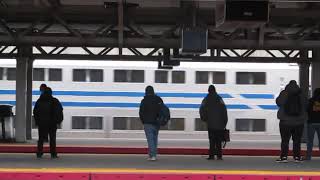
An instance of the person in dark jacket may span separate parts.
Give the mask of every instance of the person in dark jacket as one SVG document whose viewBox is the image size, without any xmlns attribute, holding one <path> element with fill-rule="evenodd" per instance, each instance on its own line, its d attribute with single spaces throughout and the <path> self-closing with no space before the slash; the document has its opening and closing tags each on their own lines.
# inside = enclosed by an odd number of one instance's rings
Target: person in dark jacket
<svg viewBox="0 0 320 180">
<path fill-rule="evenodd" d="M 57 99 L 52 96 L 52 92 L 51 88 L 47 87 L 42 94 L 35 104 L 33 111 L 35 122 L 38 127 L 38 133 L 39 135 L 37 151 L 37 158 L 41 158 L 43 154 L 43 143 L 45 139 L 48 135 L 49 133 L 50 141 L 50 148 L 51 158 L 58 158 L 56 150 L 56 135 L 57 127 L 63 120 L 63 109 L 61 104 L 58 99 Z"/>
<path fill-rule="evenodd" d="M 148 153 L 149 155 L 148 160 L 153 161 L 157 160 L 157 150 L 158 138 L 158 134 L 160 127 L 159 122 L 158 124 L 157 118 L 159 114 L 160 108 L 163 101 L 159 96 L 155 95 L 154 90 L 152 86 L 147 86 L 145 90 L 145 95 L 141 102 L 139 112 L 139 117 L 143 124 L 145 133 L 147 139 L 148 147 Z"/>
<path fill-rule="evenodd" d="M 318 88 L 314 90 L 313 97 L 309 99 L 308 108 L 307 107 L 308 117 L 308 122 L 307 120 L 308 125 L 308 129 L 307 133 L 308 135 L 307 148 L 306 160 L 311 160 L 312 154 L 313 145 L 314 137 L 315 132 L 317 132 L 319 143 L 319 151 L 320 149 L 320 88 Z"/>
<path fill-rule="evenodd" d="M 210 147 L 209 150 L 209 155 L 208 160 L 214 160 L 216 155 L 218 160 L 222 160 L 222 145 L 221 145 L 223 138 L 225 129 L 228 121 L 227 110 L 227 109 L 223 100 L 217 93 L 215 87 L 211 84 L 208 89 L 208 94 L 203 100 L 200 107 L 200 118 L 207 123 L 209 140 Z"/>
<path fill-rule="evenodd" d="M 47 85 L 43 83 L 42 83 L 39 88 L 40 94 L 40 95 L 43 94 L 44 91 L 47 87 Z M 49 142 L 49 138 L 47 134 L 45 138 L 44 137 L 44 142 L 47 142 L 45 143 Z"/>
<path fill-rule="evenodd" d="M 295 80 L 291 80 L 277 98 L 276 103 L 279 108 L 277 116 L 280 121 L 279 125 L 281 138 L 281 153 L 280 158 L 275 161 L 280 162 L 288 162 L 287 158 L 288 154 L 289 146 L 289 142 L 292 135 L 293 147 L 294 158 L 295 162 L 302 162 L 301 153 L 301 138 L 303 133 L 304 123 L 307 118 L 307 114 L 305 110 L 306 109 L 307 99 L 303 94 L 300 88 Z M 289 109 L 293 109 L 298 112 L 293 112 Z M 293 101 L 294 98 L 297 101 Z M 292 106 L 293 108 L 288 108 Z"/>
</svg>

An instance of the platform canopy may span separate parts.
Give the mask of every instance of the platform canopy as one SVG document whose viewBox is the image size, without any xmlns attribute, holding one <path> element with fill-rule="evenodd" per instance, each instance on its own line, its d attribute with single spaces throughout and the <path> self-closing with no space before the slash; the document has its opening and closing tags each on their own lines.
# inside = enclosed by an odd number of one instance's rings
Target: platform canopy
<svg viewBox="0 0 320 180">
<path fill-rule="evenodd" d="M 182 60 L 203 61 L 218 61 L 281 62 L 299 62 L 300 52 L 320 48 L 320 2 L 313 1 L 285 0 L 269 0 L 270 7 L 269 22 L 254 28 L 241 26 L 217 27 L 215 21 L 217 1 L 168 0 L 90 0 L 86 1 L 72 0 L 0 0 L 0 58 L 16 58 L 19 46 L 33 46 L 33 58 L 50 59 L 88 59 L 111 60 L 132 60 L 159 61 L 159 50 L 168 49 L 177 53 L 181 45 L 181 28 L 188 26 L 195 26 L 208 29 L 208 53 L 201 56 L 184 57 L 176 53 L 176 57 Z M 266 53 L 265 57 L 256 56 L 257 51 Z M 73 51 L 74 46 L 82 51 Z"/>
</svg>

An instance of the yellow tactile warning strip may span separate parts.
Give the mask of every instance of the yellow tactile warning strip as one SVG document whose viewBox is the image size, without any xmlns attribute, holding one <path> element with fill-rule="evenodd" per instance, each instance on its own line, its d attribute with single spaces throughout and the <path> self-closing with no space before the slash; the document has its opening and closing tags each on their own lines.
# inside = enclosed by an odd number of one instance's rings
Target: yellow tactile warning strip
<svg viewBox="0 0 320 180">
<path fill-rule="evenodd" d="M 150 170 L 146 169 L 125 169 L 103 168 L 0 168 L 0 173 L 8 172 L 25 173 L 123 173 L 142 174 L 140 173 L 147 174 L 163 174 L 161 173 L 170 174 L 212 174 L 235 175 L 285 175 L 314 176 L 320 176 L 320 172 L 314 171 L 263 171 L 241 170 L 160 170 L 154 169 Z"/>
</svg>

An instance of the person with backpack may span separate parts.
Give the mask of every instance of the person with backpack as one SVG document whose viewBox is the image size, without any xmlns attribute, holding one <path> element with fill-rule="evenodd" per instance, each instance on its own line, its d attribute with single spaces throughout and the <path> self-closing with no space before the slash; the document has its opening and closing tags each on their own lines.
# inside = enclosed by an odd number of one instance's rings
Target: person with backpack
<svg viewBox="0 0 320 180">
<path fill-rule="evenodd" d="M 319 143 L 319 151 L 320 149 L 320 88 L 317 88 L 314 90 L 313 97 L 309 99 L 308 107 L 307 110 L 308 114 L 308 118 L 307 125 L 308 123 L 307 132 L 308 136 L 307 145 L 307 149 L 306 160 L 311 160 L 312 154 L 313 144 L 315 132 L 317 132 Z"/>
<path fill-rule="evenodd" d="M 224 132 L 228 121 L 227 110 L 226 106 L 222 98 L 218 95 L 214 86 L 210 85 L 208 89 L 208 94 L 203 100 L 200 107 L 200 116 L 201 120 L 206 122 L 208 130 L 209 144 L 210 144 L 208 161 L 209 160 L 213 160 L 215 159 L 215 155 L 217 156 L 217 160 L 222 160 L 222 142 L 224 138 Z"/>
<path fill-rule="evenodd" d="M 293 142 L 293 157 L 295 162 L 302 162 L 301 153 L 301 139 L 303 132 L 304 127 L 304 123 L 307 117 L 306 108 L 306 104 L 307 100 L 305 96 L 303 95 L 302 91 L 295 80 L 291 80 L 286 86 L 285 88 L 276 99 L 276 103 L 279 107 L 278 111 L 277 116 L 280 121 L 279 125 L 281 138 L 281 153 L 280 158 L 275 161 L 278 162 L 288 162 L 288 158 L 289 142 L 292 135 Z"/>
<path fill-rule="evenodd" d="M 58 99 L 57 99 L 52 96 L 52 92 L 51 88 L 48 87 L 47 86 L 35 104 L 33 111 L 35 122 L 38 127 L 38 131 L 39 137 L 37 147 L 37 158 L 42 158 L 43 154 L 43 143 L 45 139 L 48 135 L 49 133 L 50 141 L 50 148 L 51 158 L 53 159 L 58 158 L 56 150 L 56 136 L 57 126 L 62 123 L 63 119 L 63 109 L 61 104 Z"/>
<path fill-rule="evenodd" d="M 157 159 L 157 154 L 158 136 L 160 125 L 158 121 L 158 118 L 161 107 L 163 103 L 163 100 L 158 96 L 154 93 L 154 90 L 152 86 L 147 86 L 145 90 L 145 95 L 140 104 L 139 115 L 140 119 L 143 124 L 146 137 L 148 145 L 148 156 L 149 154 L 148 160 L 151 161 L 156 161 Z"/>
</svg>

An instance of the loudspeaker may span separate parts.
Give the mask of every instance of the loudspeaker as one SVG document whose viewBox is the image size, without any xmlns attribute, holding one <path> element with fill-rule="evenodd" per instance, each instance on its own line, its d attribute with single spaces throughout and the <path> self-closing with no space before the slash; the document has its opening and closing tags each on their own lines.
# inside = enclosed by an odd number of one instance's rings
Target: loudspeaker
<svg viewBox="0 0 320 180">
<path fill-rule="evenodd" d="M 186 55 L 191 55 L 202 54 L 207 52 L 207 42 L 208 34 L 207 29 L 196 27 L 188 27 L 182 29 L 181 44 L 181 54 Z"/>
<path fill-rule="evenodd" d="M 217 27 L 225 23 L 241 23 L 246 25 L 250 24 L 254 25 L 255 24 L 257 25 L 267 23 L 269 20 L 269 2 L 266 0 L 255 0 L 251 1 L 233 0 L 227 0 L 218 3 L 215 10 L 216 10 L 215 17 L 216 15 L 216 25 Z"/>
</svg>

